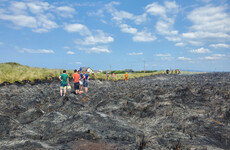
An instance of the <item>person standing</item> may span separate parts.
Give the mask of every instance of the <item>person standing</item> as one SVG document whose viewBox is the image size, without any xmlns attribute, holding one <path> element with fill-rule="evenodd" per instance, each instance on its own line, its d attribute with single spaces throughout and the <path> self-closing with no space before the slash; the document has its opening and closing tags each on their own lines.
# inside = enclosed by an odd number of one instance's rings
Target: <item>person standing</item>
<svg viewBox="0 0 230 150">
<path fill-rule="evenodd" d="M 179 74 L 179 70 L 177 68 L 175 71 L 175 74 Z"/>
<path fill-rule="evenodd" d="M 126 72 L 125 75 L 125 81 L 128 81 L 128 72 Z"/>
<path fill-rule="evenodd" d="M 79 82 L 80 86 L 80 94 L 84 92 L 82 91 L 83 81 L 83 75 L 80 71 L 80 78 Z"/>
<path fill-rule="evenodd" d="M 106 78 L 107 82 L 109 78 L 109 75 L 107 71 L 106 73 Z"/>
<path fill-rule="evenodd" d="M 112 74 L 113 80 L 114 82 L 115 80 L 115 73 Z"/>
<path fill-rule="evenodd" d="M 89 92 L 88 91 L 88 81 L 89 77 L 87 73 L 85 71 L 84 74 L 83 85 L 85 89 L 85 93 Z"/>
<path fill-rule="evenodd" d="M 66 70 L 63 70 L 63 72 L 59 77 L 60 82 L 61 80 L 60 90 L 60 94 L 61 96 L 65 96 L 66 94 L 66 90 L 67 84 L 69 87 L 69 77 L 67 73 L 66 75 Z M 62 95 L 63 91 L 64 89 L 64 95 Z"/>
<path fill-rule="evenodd" d="M 81 71 L 77 71 L 75 68 L 73 76 L 74 82 L 75 95 L 76 94 L 80 93 L 79 92 L 79 84 L 80 76 L 79 72 Z"/>
<path fill-rule="evenodd" d="M 169 70 L 167 68 L 166 73 L 167 74 L 169 74 Z"/>
<path fill-rule="evenodd" d="M 92 74 L 92 79 L 95 80 L 95 76 L 93 71 Z"/>
</svg>

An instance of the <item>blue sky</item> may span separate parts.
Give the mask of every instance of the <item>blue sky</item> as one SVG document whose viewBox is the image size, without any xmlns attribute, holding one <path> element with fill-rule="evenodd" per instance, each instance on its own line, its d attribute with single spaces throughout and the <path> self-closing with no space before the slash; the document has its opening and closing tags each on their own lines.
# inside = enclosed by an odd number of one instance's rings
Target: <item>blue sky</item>
<svg viewBox="0 0 230 150">
<path fill-rule="evenodd" d="M 146 1 L 140 0 L 107 1 L 83 0 L 48 1 L 36 0 L 24 0 L 16 1 L 0 0 L 0 62 L 16 62 L 26 65 L 37 67 L 74 69 L 83 66 L 88 66 L 94 69 L 111 70 L 120 70 L 130 68 L 136 70 L 143 70 L 144 68 L 150 70 L 172 69 L 209 71 L 230 71 L 230 0 L 194 0 L 190 1 L 186 0 L 165 1 L 159 0 Z"/>
</svg>

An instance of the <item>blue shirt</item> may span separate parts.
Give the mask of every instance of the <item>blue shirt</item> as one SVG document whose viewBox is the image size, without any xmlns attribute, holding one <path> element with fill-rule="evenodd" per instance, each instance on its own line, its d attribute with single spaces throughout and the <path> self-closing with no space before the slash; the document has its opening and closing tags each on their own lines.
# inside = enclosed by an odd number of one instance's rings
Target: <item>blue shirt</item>
<svg viewBox="0 0 230 150">
<path fill-rule="evenodd" d="M 83 79 L 83 74 L 80 74 L 80 80 Z"/>
<path fill-rule="evenodd" d="M 85 74 L 85 79 L 87 82 L 88 78 L 88 74 Z"/>
</svg>

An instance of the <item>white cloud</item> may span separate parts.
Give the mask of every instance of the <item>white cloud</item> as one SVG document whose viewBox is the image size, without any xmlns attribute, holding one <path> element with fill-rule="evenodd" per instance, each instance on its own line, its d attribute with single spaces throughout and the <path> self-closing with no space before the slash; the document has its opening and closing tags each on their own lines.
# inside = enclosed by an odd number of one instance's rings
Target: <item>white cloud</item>
<svg viewBox="0 0 230 150">
<path fill-rule="evenodd" d="M 113 6 L 121 4 L 118 2 L 110 2 L 109 4 L 105 5 L 105 10 L 107 10 L 107 12 L 111 14 L 112 18 L 116 23 L 121 24 L 122 24 L 124 20 L 132 20 L 137 24 L 139 25 L 140 24 L 146 21 L 147 19 L 147 15 L 148 14 L 144 13 L 141 15 L 136 15 L 136 16 L 129 12 L 121 10 L 118 10 Z M 104 10 L 102 9 L 98 11 L 94 14 L 97 14 L 99 16 L 104 16 L 103 14 Z"/>
<path fill-rule="evenodd" d="M 76 12 L 74 8 L 67 6 L 62 6 L 55 8 L 57 9 L 57 13 L 60 14 L 58 15 L 64 18 L 72 18 L 73 16 Z"/>
<path fill-rule="evenodd" d="M 153 36 L 151 32 L 143 31 L 139 32 L 138 32 L 134 35 L 133 40 L 135 42 L 150 42 L 156 40 L 157 39 L 154 35 Z"/>
<path fill-rule="evenodd" d="M 137 33 L 137 29 L 135 28 L 133 28 L 126 24 L 121 24 L 120 27 L 122 32 L 133 34 Z"/>
<path fill-rule="evenodd" d="M 104 24 L 108 24 L 106 20 L 102 19 L 100 21 Z"/>
<path fill-rule="evenodd" d="M 113 17 L 112 19 L 117 21 L 120 22 L 124 19 L 132 19 L 133 18 L 133 14 L 130 13 L 125 11 L 114 11 L 116 12 L 112 13 Z"/>
<path fill-rule="evenodd" d="M 1 46 L 5 43 L 2 42 L 0 42 L 0 46 Z"/>
<path fill-rule="evenodd" d="M 192 21 L 195 24 L 190 29 L 199 30 L 215 32 L 219 30 L 220 31 L 230 31 L 230 27 L 226 26 L 230 24 L 230 20 L 229 16 L 225 11 L 227 8 L 223 6 L 216 7 L 210 5 L 206 5 L 208 6 L 201 7 L 194 10 L 188 15 L 188 19 Z"/>
<path fill-rule="evenodd" d="M 189 50 L 189 52 L 194 53 L 202 53 L 202 54 L 206 53 L 210 53 L 212 52 L 208 49 L 206 49 L 202 47 L 203 48 Z"/>
<path fill-rule="evenodd" d="M 226 10 L 228 10 L 227 5 L 217 6 L 209 5 L 205 5 L 207 6 L 197 8 L 195 9 L 190 13 L 189 13 L 187 17 L 193 24 L 189 29 L 191 30 L 187 33 L 183 33 L 182 36 L 183 37 L 189 41 L 191 40 L 196 41 L 202 42 L 203 45 L 207 42 L 213 42 L 213 41 L 217 42 L 217 41 L 221 42 L 225 41 L 229 41 L 230 37 L 229 33 L 230 31 L 230 17 Z"/>
<path fill-rule="evenodd" d="M 91 33 L 87 27 L 85 25 L 79 24 L 75 23 L 77 24 L 66 24 L 64 28 L 66 31 L 71 32 L 77 32 L 82 35 L 90 35 Z"/>
<path fill-rule="evenodd" d="M 5 20 L 7 20 L 13 22 L 15 25 L 23 27 L 36 28 L 37 26 L 37 21 L 34 17 L 22 15 L 8 15 L 0 14 L 0 19 Z"/>
<path fill-rule="evenodd" d="M 88 12 L 87 14 L 90 16 L 95 16 L 104 17 L 104 13 L 103 15 L 104 11 L 104 9 L 100 9 L 95 12 Z"/>
<path fill-rule="evenodd" d="M 134 18 L 134 22 L 139 25 L 140 24 L 146 21 L 147 19 L 147 14 L 145 13 L 142 15 L 132 17 Z"/>
<path fill-rule="evenodd" d="M 166 11 L 170 12 L 177 13 L 177 12 L 179 8 L 179 7 L 176 3 L 175 1 L 166 1 L 164 2 L 166 9 L 167 7 Z"/>
<path fill-rule="evenodd" d="M 172 26 L 174 23 L 173 22 L 169 22 L 161 20 L 159 21 L 158 21 L 156 25 L 156 30 L 160 33 L 158 34 L 167 35 L 177 35 L 178 33 L 178 31 L 176 30 L 172 30 Z"/>
<path fill-rule="evenodd" d="M 210 47 L 217 48 L 230 48 L 230 45 L 225 44 L 221 43 L 217 44 L 213 44 L 209 45 Z"/>
<path fill-rule="evenodd" d="M 62 48 L 66 49 L 70 49 L 70 47 L 69 46 L 65 46 Z"/>
<path fill-rule="evenodd" d="M 159 15 L 164 17 L 166 13 L 166 11 L 164 7 L 160 5 L 156 2 L 155 2 L 151 4 L 150 4 L 145 7 L 146 12 L 151 14 L 152 15 Z"/>
<path fill-rule="evenodd" d="M 74 55 L 76 53 L 72 51 L 67 51 L 67 54 L 72 55 Z"/>
<path fill-rule="evenodd" d="M 87 37 L 85 37 L 84 41 L 83 41 L 79 43 L 79 42 L 78 40 L 78 44 L 87 45 L 103 44 L 105 44 L 110 43 L 114 41 L 114 38 L 110 36 L 107 36 L 103 31 L 99 30 L 98 30 L 96 35 L 91 35 Z"/>
<path fill-rule="evenodd" d="M 67 6 L 60 6 L 62 7 L 57 7 L 57 10 L 64 12 L 66 12 L 75 13 L 75 9 L 71 7 Z"/>
<path fill-rule="evenodd" d="M 133 53 L 128 53 L 128 55 L 143 55 L 143 53 L 141 52 L 136 53 L 138 52 L 131 52 Z"/>
<path fill-rule="evenodd" d="M 200 41 L 195 41 L 191 40 L 187 42 L 191 44 L 191 45 L 198 46 L 202 46 L 204 44 Z"/>
<path fill-rule="evenodd" d="M 185 43 L 179 42 L 181 43 L 176 43 L 175 46 L 181 46 L 182 47 L 186 45 Z"/>
<path fill-rule="evenodd" d="M 172 55 L 168 53 L 166 54 L 156 54 L 156 56 L 161 57 L 170 57 Z"/>
<path fill-rule="evenodd" d="M 39 26 L 38 25 L 37 29 L 33 29 L 34 32 L 39 32 L 39 33 L 43 32 L 47 32 L 51 29 L 58 28 L 58 26 L 54 21 L 50 20 L 47 16 L 43 15 L 41 15 L 38 17 L 38 21 L 37 22 Z"/>
<path fill-rule="evenodd" d="M 227 55 L 223 54 L 213 54 L 213 56 L 218 57 L 223 57 Z"/>
<path fill-rule="evenodd" d="M 217 60 L 221 59 L 227 55 L 224 54 L 212 54 L 214 55 L 203 57 L 205 58 L 201 58 L 201 59 L 210 60 Z"/>
<path fill-rule="evenodd" d="M 193 40 L 198 38 L 199 39 L 209 39 L 213 38 L 214 39 L 219 38 L 226 39 L 230 38 L 230 35 L 226 34 L 228 33 L 218 32 L 213 33 L 211 32 L 205 32 L 202 31 L 198 32 L 193 32 L 183 33 L 182 35 L 184 38 L 193 39 Z"/>
<path fill-rule="evenodd" d="M 159 18 L 155 26 L 156 30 L 157 30 L 158 34 L 162 35 L 166 35 L 166 37 L 165 38 L 170 41 L 177 42 L 177 41 L 181 41 L 181 39 L 178 35 L 178 31 L 173 29 L 174 21 L 175 23 L 176 14 L 177 14 L 179 9 L 178 5 L 174 2 L 166 1 L 165 3 L 164 1 L 164 6 L 162 5 L 160 5 L 156 2 L 153 3 L 148 5 L 145 7 L 146 13 L 148 13 L 151 15 L 155 16 L 159 16 Z"/>
<path fill-rule="evenodd" d="M 113 1 L 105 5 L 105 8 L 107 11 L 112 13 L 115 9 L 114 6 L 116 5 L 120 5 L 120 2 L 116 1 Z"/>
<path fill-rule="evenodd" d="M 114 1 L 105 5 L 105 8 L 101 9 L 94 13 L 95 15 L 99 16 L 104 17 L 104 11 L 108 12 L 112 17 L 111 19 L 116 22 L 116 23 L 120 28 L 121 32 L 132 34 L 135 35 L 131 38 L 136 42 L 147 42 L 154 41 L 156 38 L 152 33 L 144 31 L 138 32 L 138 28 L 134 28 L 129 25 L 124 23 L 125 20 L 131 20 L 138 25 L 146 21 L 147 19 L 147 13 L 143 13 L 142 15 L 133 15 L 132 13 L 125 11 L 116 9 L 115 6 L 116 5 L 120 5 L 120 2 L 116 2 Z M 94 36 L 93 36 L 86 39 L 85 40 L 86 42 L 89 38 L 92 39 L 93 39 Z M 92 15 L 92 13 L 89 14 Z M 82 43 L 79 41 L 78 41 L 78 42 Z"/>
<path fill-rule="evenodd" d="M 178 60 L 191 61 L 192 59 L 191 58 L 179 57 L 178 56 Z"/>
<path fill-rule="evenodd" d="M 172 36 L 171 37 L 167 36 L 165 38 L 169 41 L 177 42 L 182 40 L 181 39 L 180 37 Z"/>
<path fill-rule="evenodd" d="M 212 56 L 211 56 L 207 56 L 203 58 L 206 60 L 215 60 L 220 58 Z"/>
<path fill-rule="evenodd" d="M 150 42 L 156 40 L 156 38 L 154 35 L 153 36 L 151 32 L 147 32 L 146 30 L 139 32 L 138 31 L 136 28 L 133 28 L 126 24 L 121 24 L 120 27 L 122 32 L 129 33 L 133 35 L 133 41 L 138 42 Z"/>
<path fill-rule="evenodd" d="M 54 53 L 54 51 L 53 50 L 45 49 L 39 49 L 37 50 L 33 49 L 23 48 L 18 52 L 25 53 L 23 52 L 30 53 Z"/>
<path fill-rule="evenodd" d="M 95 53 L 104 53 L 102 52 L 107 53 L 111 53 L 111 50 L 107 49 L 109 48 L 103 47 L 92 47 L 90 50 L 90 52 Z"/>
<path fill-rule="evenodd" d="M 79 48 L 78 46 L 78 49 L 86 52 L 87 53 L 99 53 L 97 54 L 102 53 L 109 53 L 113 52 L 106 47 L 98 46 L 97 47 L 85 48 Z"/>
<path fill-rule="evenodd" d="M 47 32 L 51 30 L 51 29 L 58 28 L 57 22 L 53 21 L 55 18 L 52 14 L 53 9 L 55 9 L 55 6 L 53 6 L 46 2 L 41 2 L 37 1 L 33 2 L 14 2 L 14 1 L 8 4 L 11 4 L 2 11 L 0 11 L 0 19 L 9 21 L 13 23 L 17 27 L 24 27 L 31 28 L 33 32 L 39 32 L 37 33 Z"/>
<path fill-rule="evenodd" d="M 92 32 L 91 34 L 90 30 L 85 26 L 80 24 L 76 24 L 72 27 L 73 26 L 66 26 L 66 29 L 70 31 L 80 32 L 83 36 L 84 36 L 83 39 L 77 39 L 76 38 L 75 43 L 78 49 L 86 52 L 87 53 L 111 53 L 111 49 L 110 51 L 105 45 L 101 46 L 100 44 L 106 44 L 110 43 L 114 41 L 114 38 L 106 34 L 101 30 L 97 30 L 96 32 Z M 81 33 L 83 31 L 80 29 L 85 29 L 87 32 L 87 34 L 83 33 Z M 90 47 L 86 47 L 90 45 L 94 45 L 96 46 L 89 48 Z"/>
<path fill-rule="evenodd" d="M 75 64 L 82 64 L 82 62 L 75 62 Z"/>
<path fill-rule="evenodd" d="M 31 30 L 34 32 L 41 33 L 48 32 L 50 30 L 43 28 L 39 28 Z"/>
<path fill-rule="evenodd" d="M 25 3 L 23 2 L 12 2 L 10 7 L 9 8 L 13 13 L 18 14 L 26 14 L 26 11 L 27 7 Z"/>
<path fill-rule="evenodd" d="M 120 11 L 114 8 L 114 5 L 118 5 L 121 3 L 117 2 L 110 2 L 109 4 L 105 5 L 105 9 L 111 14 L 112 18 L 112 20 L 114 20 L 118 23 L 123 23 L 121 22 L 125 19 L 129 19 L 129 20 L 131 19 L 135 19 L 133 18 L 134 16 L 133 14 L 122 10 L 123 11 Z"/>
<path fill-rule="evenodd" d="M 197 0 L 205 3 L 208 3 L 212 1 L 213 0 Z"/>
<path fill-rule="evenodd" d="M 49 9 L 50 7 L 49 3 L 47 2 L 37 2 L 39 1 L 35 2 L 37 1 L 33 2 L 27 3 L 27 5 L 32 13 L 36 14 L 40 14 L 44 12 L 44 11 Z"/>
</svg>

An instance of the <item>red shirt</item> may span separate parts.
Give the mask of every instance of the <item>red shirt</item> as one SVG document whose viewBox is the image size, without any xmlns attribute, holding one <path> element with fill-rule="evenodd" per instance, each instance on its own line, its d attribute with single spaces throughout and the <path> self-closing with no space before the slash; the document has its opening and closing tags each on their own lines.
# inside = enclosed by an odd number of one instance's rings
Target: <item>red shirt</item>
<svg viewBox="0 0 230 150">
<path fill-rule="evenodd" d="M 74 73 L 73 75 L 74 83 L 79 82 L 80 76 L 78 73 Z"/>
</svg>

